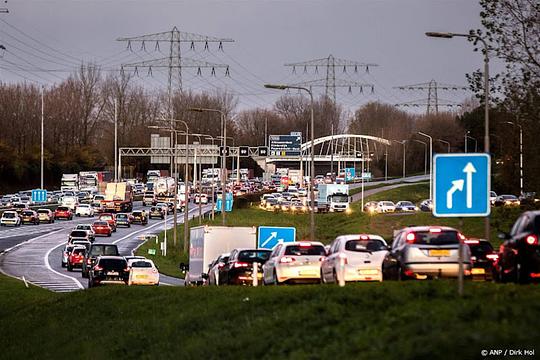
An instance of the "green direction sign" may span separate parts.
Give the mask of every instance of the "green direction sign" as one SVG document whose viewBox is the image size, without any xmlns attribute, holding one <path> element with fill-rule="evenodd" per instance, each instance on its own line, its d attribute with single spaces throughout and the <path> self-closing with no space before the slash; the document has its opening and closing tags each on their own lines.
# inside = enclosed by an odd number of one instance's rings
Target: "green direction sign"
<svg viewBox="0 0 540 360">
<path fill-rule="evenodd" d="M 156 250 L 154 249 L 148 249 L 148 254 L 151 255 L 156 255 Z"/>
</svg>

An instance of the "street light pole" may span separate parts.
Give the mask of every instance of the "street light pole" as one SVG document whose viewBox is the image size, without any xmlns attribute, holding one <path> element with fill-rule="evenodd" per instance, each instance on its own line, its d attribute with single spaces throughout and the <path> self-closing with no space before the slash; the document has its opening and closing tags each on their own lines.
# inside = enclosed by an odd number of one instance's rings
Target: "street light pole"
<svg viewBox="0 0 540 360">
<path fill-rule="evenodd" d="M 215 175 L 214 166 L 214 159 L 212 155 L 212 158 L 212 184 L 212 192 L 211 197 L 212 201 L 212 205 L 211 216 L 213 221 L 215 217 L 214 201 L 215 193 L 215 180 L 214 173 Z M 214 143 L 215 139 L 214 137 L 210 135 L 205 135 L 207 136 L 206 139 L 211 139 L 212 143 L 212 152 L 214 148 Z"/>
<path fill-rule="evenodd" d="M 114 176 L 115 182 L 118 182 L 118 131 L 118 127 L 117 122 L 118 124 L 117 109 L 117 100 L 115 97 L 114 102 L 114 163 Z"/>
<path fill-rule="evenodd" d="M 447 145 L 448 149 L 448 153 L 450 153 L 450 144 L 449 142 L 442 139 L 438 139 L 436 140 Z"/>
<path fill-rule="evenodd" d="M 44 88 L 42 85 L 41 92 L 41 146 L 40 167 L 40 189 L 44 190 Z"/>
<path fill-rule="evenodd" d="M 433 138 L 429 135 L 425 133 L 421 132 L 418 132 L 418 134 L 423 136 L 429 138 L 430 158 L 430 167 L 429 165 L 430 171 L 430 199 L 433 199 L 432 194 L 433 188 L 432 190 L 433 178 L 433 171 L 432 167 L 433 163 Z"/>
<path fill-rule="evenodd" d="M 226 199 L 226 161 L 226 135 L 227 137 L 226 128 L 226 117 L 224 112 L 218 109 L 200 108 L 189 108 L 188 111 L 201 112 L 218 112 L 221 116 L 221 127 L 223 150 L 224 153 L 221 157 L 221 172 L 222 194 L 222 207 L 221 211 L 222 219 L 222 225 L 225 226 L 226 224 L 226 213 L 225 209 Z"/>
<path fill-rule="evenodd" d="M 484 135 L 484 152 L 489 155 L 490 154 L 489 121 L 489 61 L 488 44 L 483 38 L 477 35 L 473 34 L 444 33 L 442 32 L 426 32 L 426 35 L 430 37 L 447 38 L 453 38 L 454 36 L 458 37 L 473 38 L 482 43 L 484 47 L 484 103 L 485 130 Z M 490 220 L 489 216 L 485 216 L 485 238 L 489 241 L 491 236 L 490 231 Z"/>
<path fill-rule="evenodd" d="M 315 219 L 314 215 L 315 201 L 314 196 L 313 178 L 315 173 L 314 152 L 314 102 L 313 95 L 310 89 L 303 87 L 299 86 L 281 85 L 265 84 L 264 87 L 266 88 L 282 90 L 289 89 L 295 89 L 305 91 L 309 94 L 310 98 L 310 110 L 311 124 L 310 128 L 311 136 L 311 142 L 310 146 L 311 150 L 310 179 L 309 183 L 310 191 L 311 202 L 310 221 L 310 237 L 311 241 L 315 241 Z"/>
</svg>

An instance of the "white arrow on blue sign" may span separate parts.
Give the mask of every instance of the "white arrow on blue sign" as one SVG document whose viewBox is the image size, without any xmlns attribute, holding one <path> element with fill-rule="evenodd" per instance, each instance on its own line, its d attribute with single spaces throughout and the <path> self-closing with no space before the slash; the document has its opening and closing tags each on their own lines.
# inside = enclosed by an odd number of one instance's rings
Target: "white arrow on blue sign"
<svg viewBox="0 0 540 360">
<path fill-rule="evenodd" d="M 47 202 L 47 190 L 37 189 L 33 189 L 31 195 L 32 202 L 38 203 Z"/>
<path fill-rule="evenodd" d="M 227 212 L 231 212 L 233 208 L 233 204 L 234 202 L 232 193 L 226 193 L 226 197 L 225 210 Z M 222 197 L 220 196 L 219 195 L 216 202 L 215 211 L 221 211 L 222 205 Z"/>
<path fill-rule="evenodd" d="M 481 217 L 488 216 L 490 212 L 489 194 L 490 190 L 490 156 L 487 154 L 437 154 L 433 160 L 434 167 L 433 190 L 433 201 L 434 207 L 433 214 L 438 217 Z"/>
<path fill-rule="evenodd" d="M 294 242 L 296 238 L 296 231 L 295 227 L 279 227 L 263 226 L 259 226 L 258 231 L 258 240 L 257 244 L 258 248 L 272 249 L 280 243 Z"/>
</svg>

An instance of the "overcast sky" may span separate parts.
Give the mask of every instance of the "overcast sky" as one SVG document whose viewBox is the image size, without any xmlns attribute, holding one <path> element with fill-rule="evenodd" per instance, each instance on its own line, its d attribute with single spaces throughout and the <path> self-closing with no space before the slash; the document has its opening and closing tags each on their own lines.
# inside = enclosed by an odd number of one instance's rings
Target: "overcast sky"
<svg viewBox="0 0 540 360">
<path fill-rule="evenodd" d="M 10 13 L 0 15 L 0 41 L 8 49 L 1 60 L 0 79 L 7 82 L 30 80 L 48 84 L 57 82 L 76 66 L 77 59 L 92 60 L 101 63 L 105 72 L 115 71 L 121 64 L 166 56 L 167 45 L 160 46 L 162 53 L 154 52 L 154 44 L 147 44 L 145 53 L 134 44 L 130 52 L 124 43 L 114 41 L 119 37 L 170 31 L 174 25 L 181 31 L 211 36 L 235 39 L 235 43 L 225 44 L 223 53 L 213 44 L 208 52 L 200 45 L 192 52 L 188 43 L 181 49 L 185 56 L 230 66 L 230 77 L 224 77 L 222 69 L 212 78 L 210 70 L 203 70 L 203 76 L 199 77 L 195 68 L 183 72 L 183 88 L 197 91 L 225 87 L 238 94 L 241 108 L 270 106 L 280 92 L 262 89 L 263 82 L 283 82 L 292 83 L 323 78 L 326 72 L 321 67 L 318 74 L 303 75 L 303 69 L 297 69 L 296 76 L 284 64 L 328 57 L 329 53 L 338 58 L 376 64 L 367 74 L 363 71 L 342 73 L 342 69 L 336 69 L 336 77 L 346 80 L 374 84 L 374 92 L 344 89 L 337 92 L 337 100 L 347 108 L 355 108 L 369 100 L 378 99 L 391 103 L 405 102 L 427 97 L 427 93 L 397 91 L 394 86 L 427 82 L 432 79 L 445 83 L 466 85 L 465 74 L 482 66 L 481 54 L 471 51 L 474 47 L 462 38 L 448 40 L 427 38 L 425 31 L 443 31 L 464 32 L 480 26 L 479 15 L 480 8 L 476 0 L 312 0 L 266 1 L 258 0 L 236 1 L 159 1 L 121 1 L 13 0 L 4 5 Z M 138 82 L 150 88 L 166 87 L 166 75 L 153 68 L 151 77 L 143 70 L 139 70 Z M 468 96 L 465 91 L 453 93 L 439 93 L 440 98 L 459 101 Z"/>
</svg>

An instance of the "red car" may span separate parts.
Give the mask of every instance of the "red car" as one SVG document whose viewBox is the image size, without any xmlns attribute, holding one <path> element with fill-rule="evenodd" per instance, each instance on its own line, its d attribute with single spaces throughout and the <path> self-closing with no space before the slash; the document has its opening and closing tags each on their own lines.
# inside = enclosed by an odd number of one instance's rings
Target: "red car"
<svg viewBox="0 0 540 360">
<path fill-rule="evenodd" d="M 116 217 L 115 214 L 109 213 L 102 213 L 101 215 L 100 213 L 98 220 L 107 222 L 111 228 L 113 232 L 116 232 L 117 225 L 116 221 Z"/>
<path fill-rule="evenodd" d="M 112 230 L 108 222 L 107 221 L 103 221 L 97 220 L 99 221 L 95 221 L 92 225 L 92 228 L 95 234 L 98 235 L 105 235 L 109 237 L 112 235 Z"/>
<path fill-rule="evenodd" d="M 82 268 L 83 260 L 84 262 L 84 257 L 86 250 L 86 248 L 82 247 L 77 247 L 72 250 L 68 257 L 67 268 L 67 270 L 71 272 L 75 268 Z"/>
<path fill-rule="evenodd" d="M 54 214 L 54 218 L 57 219 L 64 218 L 62 219 L 72 220 L 73 218 L 73 214 L 69 207 L 64 206 L 60 206 L 55 210 Z"/>
</svg>

